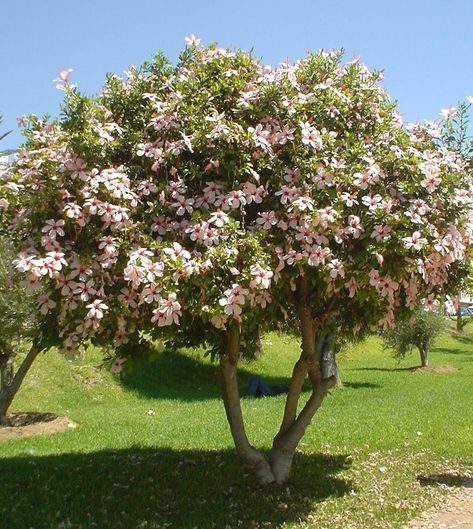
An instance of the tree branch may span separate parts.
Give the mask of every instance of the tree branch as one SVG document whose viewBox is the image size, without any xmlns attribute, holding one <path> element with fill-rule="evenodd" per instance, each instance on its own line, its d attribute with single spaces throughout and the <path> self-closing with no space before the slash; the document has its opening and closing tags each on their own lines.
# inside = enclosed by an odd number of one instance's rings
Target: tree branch
<svg viewBox="0 0 473 529">
<path fill-rule="evenodd" d="M 271 483 L 275 481 L 268 462 L 261 452 L 254 448 L 250 443 L 246 434 L 241 407 L 237 378 L 237 366 L 240 349 L 240 332 L 238 326 L 234 322 L 226 331 L 224 338 L 224 354 L 221 355 L 219 373 L 223 399 L 227 418 L 238 455 L 242 463 L 246 470 L 255 476 L 259 484 L 264 485 Z"/>
</svg>

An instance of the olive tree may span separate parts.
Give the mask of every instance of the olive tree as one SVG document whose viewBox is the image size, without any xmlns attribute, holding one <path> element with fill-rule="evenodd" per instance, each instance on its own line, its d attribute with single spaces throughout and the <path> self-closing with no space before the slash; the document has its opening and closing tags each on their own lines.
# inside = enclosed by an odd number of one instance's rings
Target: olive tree
<svg viewBox="0 0 473 529">
<path fill-rule="evenodd" d="M 382 336 L 387 346 L 393 350 L 395 355 L 399 358 L 403 358 L 412 351 L 413 347 L 417 349 L 420 355 L 420 359 L 421 367 L 428 367 L 428 353 L 441 333 L 447 329 L 448 325 L 448 320 L 444 314 L 443 307 L 441 307 L 436 310 L 426 310 L 422 305 L 418 306 L 409 319 L 406 318 L 397 322 L 395 326 L 385 331 Z"/>
<path fill-rule="evenodd" d="M 296 446 L 337 377 L 324 375 L 316 346 L 322 336 L 352 336 L 370 329 L 393 326 L 396 316 L 411 312 L 421 298 L 431 307 L 465 276 L 473 231 L 467 214 L 472 198 L 471 182 L 455 153 L 435 146 L 433 125 L 406 127 L 380 82 L 382 76 L 355 60 L 343 65 L 341 52 L 320 52 L 275 68 L 263 65 L 247 52 L 200 46 L 199 38 L 191 37 L 176 66 L 158 54 L 153 61 L 129 70 L 124 78 L 109 74 L 104 91 L 97 97 L 85 97 L 69 80 L 69 71 L 62 77 L 65 99 L 60 120 L 48 122 L 32 116 L 26 124 L 26 140 L 11 181 L 5 185 L 12 233 L 21 250 L 15 262 L 32 289 L 44 288 L 37 307 L 42 316 L 42 347 L 58 344 L 70 350 L 86 342 L 114 346 L 114 370 L 149 338 L 162 340 L 170 347 L 205 345 L 218 361 L 223 401 L 237 452 L 244 466 L 262 484 L 288 480 Z M 249 442 L 244 424 L 237 381 L 238 359 L 256 349 L 260 333 L 296 316 L 302 351 L 293 369 L 282 419 L 269 459 Z M 298 406 L 305 378 L 310 378 L 311 392 L 302 407 Z"/>
</svg>

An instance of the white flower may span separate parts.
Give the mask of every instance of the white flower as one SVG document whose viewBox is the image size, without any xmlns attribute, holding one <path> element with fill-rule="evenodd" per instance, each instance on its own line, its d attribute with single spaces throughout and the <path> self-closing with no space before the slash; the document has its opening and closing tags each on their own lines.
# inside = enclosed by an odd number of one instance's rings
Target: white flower
<svg viewBox="0 0 473 529">
<path fill-rule="evenodd" d="M 185 38 L 185 41 L 187 45 L 192 46 L 199 46 L 201 41 L 201 39 L 196 36 L 197 35 L 191 34 L 190 36 Z"/>
</svg>

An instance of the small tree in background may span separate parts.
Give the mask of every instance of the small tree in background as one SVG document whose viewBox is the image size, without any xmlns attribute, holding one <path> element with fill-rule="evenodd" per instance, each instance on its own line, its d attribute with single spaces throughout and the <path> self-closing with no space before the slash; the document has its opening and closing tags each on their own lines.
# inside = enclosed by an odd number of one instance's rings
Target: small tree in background
<svg viewBox="0 0 473 529">
<path fill-rule="evenodd" d="M 412 352 L 412 348 L 417 348 L 420 354 L 421 367 L 428 367 L 428 353 L 441 333 L 448 327 L 448 320 L 440 309 L 430 310 L 426 310 L 424 306 L 420 305 L 416 309 L 411 317 L 402 319 L 392 328 L 385 331 L 382 335 L 385 342 L 394 352 L 395 356 L 399 358 L 403 358 Z"/>
<path fill-rule="evenodd" d="M 14 256 L 12 246 L 5 237 L 0 237 L 0 372 L 0 424 L 5 421 L 8 409 L 23 380 L 29 366 L 36 354 L 27 354 L 16 373 L 14 369 L 15 358 L 25 344 L 25 340 L 34 337 L 34 319 L 35 307 L 33 299 L 26 294 L 24 287 L 20 284 L 19 275 L 11 263 Z"/>
<path fill-rule="evenodd" d="M 8 201 L 0 196 L 0 424 L 5 422 L 8 409 L 24 378 L 39 349 L 36 345 L 35 334 L 34 316 L 36 311 L 35 298 L 27 294 L 18 271 L 14 267 L 12 261 L 16 255 L 7 226 L 1 212 L 8 207 Z M 15 374 L 15 358 L 24 345 L 27 339 L 32 340 L 34 345 L 21 363 Z M 0 182 L 8 180 L 10 167 L 6 165 L 0 168 Z M 9 132 L 0 136 L 1 141 Z M 0 125 L 3 120 L 0 115 Z"/>
</svg>

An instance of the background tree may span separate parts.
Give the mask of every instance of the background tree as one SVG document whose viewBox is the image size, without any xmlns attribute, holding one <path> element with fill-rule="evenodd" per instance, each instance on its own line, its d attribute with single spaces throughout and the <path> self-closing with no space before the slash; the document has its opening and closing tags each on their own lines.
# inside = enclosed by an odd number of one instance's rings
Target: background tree
<svg viewBox="0 0 473 529">
<path fill-rule="evenodd" d="M 442 124 L 441 135 L 441 145 L 458 153 L 462 158 L 465 170 L 471 175 L 473 174 L 473 138 L 470 132 L 470 112 L 473 102 L 473 96 L 468 96 L 466 101 L 461 101 L 454 107 L 443 109 L 441 113 L 445 118 Z M 462 293 L 472 292 L 473 277 L 471 276 L 461 284 L 461 289 L 453 299 L 457 314 L 456 317 L 456 327 L 458 332 L 462 332 L 464 327 L 468 322 L 470 318 L 463 314 L 460 301 Z"/>
<path fill-rule="evenodd" d="M 34 341 L 34 316 L 35 312 L 34 301 L 31 297 L 27 295 L 24 287 L 21 283 L 21 277 L 12 264 L 15 254 L 14 250 L 2 211 L 8 207 L 8 202 L 6 198 L 0 196 L 0 424 L 5 422 L 8 409 L 37 353 L 37 349 L 34 345 L 21 363 L 15 374 L 15 358 L 20 350 L 25 346 L 25 339 Z M 0 166 L 0 182 L 9 180 L 10 165 Z M 1 141 L 9 132 L 0 136 Z M 2 120 L 0 115 L 0 124 Z"/>
<path fill-rule="evenodd" d="M 26 355 L 15 374 L 15 358 L 18 354 L 27 344 L 27 340 L 34 340 L 35 329 L 34 322 L 35 307 L 32 298 L 26 295 L 25 288 L 21 285 L 18 272 L 13 269 L 12 262 L 14 255 L 11 245 L 5 236 L 0 235 L 0 326 L 1 330 L 0 341 L 0 424 L 5 421 L 8 409 L 23 380 L 26 373 L 37 354 L 37 350 L 34 346 Z"/>
<path fill-rule="evenodd" d="M 427 310 L 420 304 L 416 309 L 411 317 L 398 321 L 394 327 L 385 331 L 382 336 L 388 347 L 390 347 L 398 358 L 403 358 L 412 351 L 416 347 L 420 354 L 421 367 L 428 367 L 428 353 L 441 333 L 447 329 L 448 325 L 448 320 L 445 316 L 442 309 L 432 310 Z"/>
<path fill-rule="evenodd" d="M 341 64 L 342 52 L 322 52 L 274 69 L 262 65 L 246 52 L 199 46 L 199 40 L 192 36 L 175 67 L 158 54 L 153 62 L 127 72 L 126 80 L 110 74 L 102 95 L 89 99 L 69 83 L 69 72 L 63 75 L 65 98 L 61 119 L 50 123 L 33 116 L 25 123 L 27 140 L 11 179 L 4 187 L 11 230 L 21 251 L 14 264 L 26 276 L 30 289 L 44 288 L 38 304 L 41 320 L 41 348 L 59 344 L 70 350 L 88 341 L 105 347 L 113 342 L 116 370 L 126 358 L 146 348 L 147 337 L 164 341 L 170 347 L 204 345 L 218 361 L 223 401 L 236 448 L 243 465 L 263 484 L 288 480 L 296 446 L 337 377 L 324 374 L 316 347 L 322 336 L 348 337 L 382 326 L 393 326 L 396 316 L 410 312 L 421 298 L 431 307 L 467 275 L 472 233 L 467 213 L 473 197 L 471 182 L 453 152 L 437 148 L 434 138 L 439 127 L 415 125 L 407 130 L 380 82 L 382 76 L 357 61 Z M 295 314 L 301 342 L 301 354 L 294 366 L 282 419 L 269 460 L 247 440 L 236 379 L 239 356 L 255 352 L 260 334 Z M 308 376 L 312 391 L 302 407 L 298 407 L 303 385 Z"/>
</svg>

